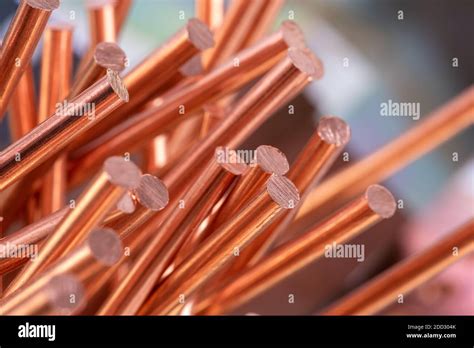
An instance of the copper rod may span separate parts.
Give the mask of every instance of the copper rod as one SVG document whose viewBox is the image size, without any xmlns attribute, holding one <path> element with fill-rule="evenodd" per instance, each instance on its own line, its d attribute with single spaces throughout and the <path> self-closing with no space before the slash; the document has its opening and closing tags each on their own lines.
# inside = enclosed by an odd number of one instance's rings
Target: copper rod
<svg viewBox="0 0 474 348">
<path fill-rule="evenodd" d="M 15 141 L 22 137 L 35 127 L 37 121 L 36 100 L 34 77 L 32 66 L 29 64 L 26 68 L 17 85 L 12 95 L 9 107 L 10 117 L 9 122 L 10 130 L 10 134 L 12 141 Z"/>
<path fill-rule="evenodd" d="M 103 169 L 90 184 L 80 196 L 74 209 L 70 209 L 58 225 L 53 233 L 49 235 L 42 245 L 41 250 L 35 261 L 26 265 L 6 290 L 5 294 L 10 294 L 30 280 L 36 274 L 43 270 L 56 259 L 63 256 L 85 240 L 88 233 L 94 229 L 103 219 L 107 213 L 117 202 L 126 190 L 137 187 L 140 180 L 140 170 L 131 162 L 119 157 L 111 157 L 105 161 Z"/>
<path fill-rule="evenodd" d="M 82 71 L 76 78 L 75 82 L 71 88 L 68 98 L 71 99 L 75 97 L 86 89 L 101 77 L 106 74 L 107 70 L 110 69 L 117 72 L 120 72 L 125 69 L 126 62 L 127 58 L 125 52 L 116 44 L 112 42 L 100 42 L 95 46 L 91 56 L 85 63 Z"/>
<path fill-rule="evenodd" d="M 222 25 L 224 17 L 224 0 L 195 0 L 195 7 L 196 17 L 205 23 L 212 30 L 214 30 Z"/>
<path fill-rule="evenodd" d="M 187 299 L 200 287 L 224 268 L 236 257 L 235 250 L 244 250 L 263 229 L 269 223 L 287 209 L 291 209 L 298 204 L 299 194 L 296 188 L 290 180 L 284 177 L 272 175 L 269 179 L 265 188 L 246 206 L 224 225 L 210 236 L 190 257 L 183 261 L 159 287 L 142 308 L 140 314 L 176 314 L 184 304 L 179 302 L 179 296 L 184 295 Z"/>
<path fill-rule="evenodd" d="M 176 208 L 180 197 L 175 197 L 170 204 L 169 211 L 165 221 L 160 225 L 156 232 L 151 235 L 137 260 L 135 261 L 127 275 L 101 309 L 99 313 L 103 315 L 120 314 L 135 314 L 171 262 L 187 236 L 198 223 L 202 212 L 209 209 L 213 202 L 207 199 L 217 190 L 221 192 L 220 182 L 225 181 L 227 186 L 232 178 L 245 170 L 245 165 L 229 163 L 219 163 L 214 160 L 209 163 L 207 169 L 189 189 L 182 198 L 186 208 Z"/>
<path fill-rule="evenodd" d="M 460 132 L 473 123 L 474 119 L 474 87 L 471 86 L 459 95 L 430 114 L 417 126 L 409 130 L 369 156 L 343 170 L 324 181 L 311 192 L 300 208 L 291 230 L 297 230 L 309 221 L 311 221 L 311 217 L 316 211 L 329 203 L 333 204 L 349 198 L 355 195 L 368 185 L 385 179 L 413 161 L 422 156 Z"/>
<path fill-rule="evenodd" d="M 386 307 L 397 302 L 398 297 L 401 293 L 404 297 L 414 289 L 462 258 L 474 251 L 474 218 L 421 252 L 397 264 L 337 302 L 324 312 L 325 315 L 369 315 L 378 313 Z"/>
<path fill-rule="evenodd" d="M 118 236 L 113 230 L 101 228 L 91 232 L 84 243 L 65 257 L 57 261 L 43 273 L 37 277 L 27 286 L 21 287 L 10 295 L 0 299 L 0 308 L 14 307 L 24 302 L 53 278 L 56 276 L 67 273 L 73 274 L 82 282 L 86 284 L 96 275 L 102 272 L 117 263 L 123 254 L 123 249 L 122 244 Z"/>
<path fill-rule="evenodd" d="M 34 51 L 40 39 L 42 33 L 51 14 L 59 5 L 59 0 L 22 0 L 3 40 L 0 52 L 0 120 L 3 118 L 10 99 L 23 73 L 29 64 Z"/>
<path fill-rule="evenodd" d="M 72 51 L 72 26 L 61 24 L 48 25 L 44 34 L 40 86 L 39 110 L 38 115 L 38 123 L 42 122 L 55 112 L 57 103 L 63 100 L 67 95 L 69 91 L 71 80 L 73 52 Z M 66 198 L 66 168 L 67 160 L 65 156 L 60 156 L 53 163 L 50 170 L 46 173 L 42 179 L 42 185 L 40 193 L 41 208 L 42 216 L 48 215 L 64 206 Z"/>
<path fill-rule="evenodd" d="M 24 301 L 20 303 L 15 303 L 17 306 L 11 306 L 8 302 L 0 307 L 0 315 L 70 315 L 76 313 L 85 303 L 84 288 L 81 282 L 74 276 L 70 274 L 63 274 L 54 277 L 43 287 L 39 289 Z"/>
<path fill-rule="evenodd" d="M 115 29 L 116 35 L 117 37 L 120 33 L 125 23 L 131 7 L 132 5 L 132 0 L 120 0 L 115 2 Z"/>
<path fill-rule="evenodd" d="M 115 11 L 116 9 L 115 0 L 87 0 L 87 7 L 89 18 L 89 24 L 91 39 L 91 46 L 95 46 L 102 42 L 116 42 L 116 34 Z"/>
<path fill-rule="evenodd" d="M 4 189 L 30 172 L 45 161 L 55 156 L 73 141 L 93 123 L 86 117 L 80 115 L 93 106 L 93 115 L 96 121 L 105 117 L 113 110 L 123 103 L 128 101 L 128 94 L 116 72 L 108 70 L 107 75 L 74 99 L 65 106 L 65 110 L 61 109 L 26 135 L 0 153 L 0 190 Z"/>
<path fill-rule="evenodd" d="M 362 232 L 382 219 L 390 218 L 396 212 L 396 203 L 391 193 L 383 187 L 378 185 L 373 185 L 366 189 L 364 194 L 333 214 L 322 222 L 313 227 L 302 236 L 278 248 L 259 263 L 233 278 L 231 283 L 224 285 L 222 289 L 216 289 L 215 296 L 195 305 L 195 310 L 200 311 L 210 305 L 204 312 L 208 314 L 217 314 L 230 313 L 238 307 L 264 292 L 283 279 L 324 255 L 328 247 L 337 244 L 341 244 Z"/>
<path fill-rule="evenodd" d="M 97 167 L 103 159 L 112 154 L 127 152 L 149 141 L 159 133 L 164 131 L 183 120 L 183 116 L 179 114 L 180 104 L 186 108 L 186 118 L 193 116 L 192 111 L 222 94 L 230 93 L 268 70 L 286 51 L 288 47 L 305 47 L 304 38 L 299 28 L 294 22 L 285 21 L 278 31 L 258 44 L 238 54 L 239 69 L 235 68 L 233 60 L 215 70 L 193 84 L 171 92 L 163 97 L 160 105 L 136 115 L 90 143 L 72 155 L 74 164 L 70 169 L 72 187 L 82 181 L 82 176 Z"/>
</svg>

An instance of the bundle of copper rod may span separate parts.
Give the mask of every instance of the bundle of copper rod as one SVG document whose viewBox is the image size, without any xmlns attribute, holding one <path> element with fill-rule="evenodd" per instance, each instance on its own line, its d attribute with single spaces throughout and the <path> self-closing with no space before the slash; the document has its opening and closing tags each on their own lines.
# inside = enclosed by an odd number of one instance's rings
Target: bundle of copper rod
<svg viewBox="0 0 474 348">
<path fill-rule="evenodd" d="M 474 117 L 474 86 L 430 114 L 426 120 L 371 155 L 327 178 L 325 178 L 351 139 L 351 128 L 342 118 L 330 115 L 320 117 L 315 129 L 292 164 L 278 147 L 266 143 L 251 149 L 242 148 L 251 135 L 276 112 L 285 107 L 312 82 L 316 84 L 323 75 L 323 62 L 306 45 L 303 33 L 295 21 L 286 20 L 271 32 L 284 0 L 233 0 L 226 6 L 224 0 L 196 0 L 196 18 L 189 19 L 175 34 L 131 69 L 118 39 L 133 1 L 86 1 L 86 10 L 89 16 L 90 45 L 75 67 L 73 61 L 74 28 L 66 23 L 47 20 L 60 3 L 52 0 L 22 0 L 3 40 L 0 57 L 0 120 L 8 114 L 11 144 L 0 152 L 0 315 L 218 315 L 239 313 L 239 309 L 310 264 L 323 258 L 328 245 L 342 244 L 397 213 L 396 198 L 380 182 L 472 124 Z M 376 314 L 394 302 L 398 293 L 410 291 L 474 250 L 472 220 L 435 245 L 397 265 L 327 308 L 322 314 Z M 36 94 L 32 60 L 33 53 L 43 38 L 39 90 Z"/>
</svg>

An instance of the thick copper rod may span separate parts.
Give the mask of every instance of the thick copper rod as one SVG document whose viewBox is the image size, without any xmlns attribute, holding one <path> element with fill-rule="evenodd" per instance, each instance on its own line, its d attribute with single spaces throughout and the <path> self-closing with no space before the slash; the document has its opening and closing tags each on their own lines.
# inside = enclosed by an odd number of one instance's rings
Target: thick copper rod
<svg viewBox="0 0 474 348">
<path fill-rule="evenodd" d="M 298 238 L 281 246 L 259 263 L 233 278 L 231 282 L 216 290 L 212 300 L 203 298 L 202 303 L 195 304 L 195 311 L 201 311 L 210 305 L 205 312 L 209 314 L 217 314 L 230 313 L 239 306 L 247 302 L 295 272 L 324 255 L 327 248 L 335 244 L 341 244 L 350 239 L 381 220 L 391 217 L 396 212 L 396 204 L 395 200 L 389 191 L 380 185 L 371 185 L 364 194 L 320 223 Z"/>
<path fill-rule="evenodd" d="M 213 226 L 219 226 L 225 221 L 238 211 L 252 199 L 258 191 L 265 187 L 266 182 L 272 174 L 276 174 L 282 176 L 288 172 L 289 166 L 287 159 L 284 153 L 277 148 L 267 145 L 260 145 L 255 151 L 255 156 L 250 168 L 244 175 L 240 177 L 235 187 L 225 201 L 214 222 Z"/>
<path fill-rule="evenodd" d="M 278 31 L 258 44 L 238 54 L 239 68 L 235 67 L 233 60 L 221 66 L 191 85 L 172 91 L 163 97 L 160 105 L 136 115 L 90 143 L 72 155 L 74 164 L 70 169 L 71 176 L 70 180 L 73 186 L 81 182 L 85 174 L 94 170 L 104 158 L 112 154 L 128 152 L 151 140 L 159 133 L 165 131 L 185 118 L 187 119 L 193 115 L 193 111 L 220 95 L 229 93 L 264 73 L 270 68 L 284 55 L 288 47 L 305 47 L 304 39 L 301 31 L 295 23 L 286 20 Z M 186 113 L 185 117 L 179 113 L 181 106 L 185 107 Z"/>
<path fill-rule="evenodd" d="M 132 5 L 132 0 L 120 0 L 115 2 L 115 29 L 116 35 L 117 37 L 120 33 L 125 23 L 131 7 Z"/>
<path fill-rule="evenodd" d="M 243 257 L 239 258 L 238 262 L 241 266 L 236 268 L 241 268 L 248 262 L 253 265 L 260 260 L 271 248 L 277 239 L 288 231 L 290 225 L 297 213 L 299 208 L 306 198 L 311 190 L 322 178 L 325 175 L 350 139 L 350 129 L 346 122 L 339 118 L 331 116 L 325 117 L 320 118 L 317 129 L 297 158 L 289 171 L 288 176 L 295 184 L 301 195 L 300 206 L 288 212 L 277 220 L 262 233 L 249 249 L 245 251 L 247 258 Z"/>
<path fill-rule="evenodd" d="M 70 209 L 58 225 L 53 233 L 49 235 L 42 245 L 38 256 L 35 260 L 24 267 L 20 273 L 12 282 L 5 293 L 9 294 L 28 282 L 34 275 L 42 271 L 55 260 L 63 256 L 85 240 L 87 236 L 101 221 L 127 190 L 136 188 L 140 181 L 140 170 L 131 162 L 119 157 L 111 157 L 105 161 L 103 169 L 80 196 L 74 209 Z"/>
<path fill-rule="evenodd" d="M 195 9 L 196 17 L 208 25 L 211 30 L 215 30 L 222 25 L 224 16 L 224 0 L 195 0 Z"/>
<path fill-rule="evenodd" d="M 112 114 L 110 118 L 99 124 L 91 130 L 77 142 L 77 146 L 85 144 L 90 140 L 119 123 L 128 117 L 140 106 L 149 101 L 160 91 L 163 86 L 169 83 L 176 75 L 181 66 L 196 54 L 214 45 L 212 34 L 204 23 L 196 19 L 190 19 L 185 26 L 165 43 L 153 52 L 127 74 L 123 78 L 124 84 L 129 92 L 130 98 L 130 102 L 125 106 L 121 107 Z M 157 81 L 156 76 L 161 76 Z"/>
<path fill-rule="evenodd" d="M 64 106 L 64 110 L 61 108 L 52 116 L 35 128 L 29 133 L 0 153 L 0 190 L 4 189 L 30 172 L 47 160 L 57 155 L 79 135 L 90 127 L 92 123 L 87 116 L 82 115 L 86 109 L 86 115 L 93 108 L 92 114 L 96 121 L 105 117 L 121 104 L 128 101 L 128 94 L 116 72 L 108 70 L 107 75 Z"/>
<path fill-rule="evenodd" d="M 13 142 L 19 139 L 36 126 L 37 119 L 35 87 L 33 70 L 31 65 L 28 65 L 20 79 L 11 98 L 9 108 L 10 117 L 9 121 L 10 129 L 10 135 Z"/>
<path fill-rule="evenodd" d="M 66 273 L 74 274 L 80 281 L 86 284 L 95 276 L 117 263 L 123 254 L 123 247 L 118 235 L 112 230 L 103 228 L 92 231 L 84 243 L 65 257 L 57 261 L 43 273 L 37 277 L 30 283 L 8 296 L 4 297 L 0 300 L 0 308 L 14 307 L 24 302 L 53 278 L 56 276 Z"/>
<path fill-rule="evenodd" d="M 462 258 L 474 251 L 474 219 L 471 220 L 431 246 L 417 254 L 397 264 L 368 283 L 363 285 L 327 309 L 323 314 L 328 315 L 367 315 L 376 314 L 389 305 L 396 303 L 399 295 L 405 296 L 414 289 Z"/>
<path fill-rule="evenodd" d="M 367 157 L 327 179 L 315 188 L 304 202 L 299 210 L 295 221 L 293 230 L 297 230 L 311 220 L 311 216 L 319 209 L 328 204 L 343 203 L 343 199 L 349 199 L 360 192 L 367 185 L 383 180 L 460 132 L 473 123 L 474 119 L 474 87 L 471 86 L 455 98 L 430 114 L 421 123 Z"/>
<path fill-rule="evenodd" d="M 219 163 L 214 159 L 208 166 L 206 171 L 198 179 L 195 184 L 191 186 L 182 199 L 186 207 L 182 208 L 177 207 L 180 196 L 175 197 L 170 204 L 169 213 L 166 219 L 154 234 L 150 236 L 138 259 L 134 263 L 126 276 L 98 313 L 103 315 L 120 314 L 135 314 L 171 262 L 186 238 L 199 223 L 204 211 L 209 211 L 213 202 L 208 200 L 215 191 L 222 192 L 221 181 L 225 182 L 225 186 L 229 185 L 231 180 L 245 169 L 245 165 L 229 163 Z"/>
<path fill-rule="evenodd" d="M 67 95 L 69 91 L 71 81 L 73 53 L 72 50 L 72 27 L 68 25 L 58 24 L 47 26 L 44 34 L 40 86 L 39 110 L 38 115 L 38 124 L 44 121 L 55 112 L 57 103 L 63 100 Z M 40 195 L 42 217 L 58 210 L 64 206 L 66 198 L 66 172 L 67 157 L 61 156 L 55 160 L 50 169 L 43 177 Z"/>
<path fill-rule="evenodd" d="M 116 0 L 87 0 L 87 8 L 89 16 L 89 24 L 91 39 L 91 45 L 92 47 L 102 42 L 115 42 L 116 40 L 115 5 Z"/>
<path fill-rule="evenodd" d="M 3 40 L 0 52 L 0 121 L 4 115 L 12 94 L 29 63 L 52 11 L 59 6 L 59 0 L 22 0 Z"/>
<path fill-rule="evenodd" d="M 54 277 L 43 287 L 39 289 L 24 301 L 20 303 L 15 303 L 17 306 L 11 306 L 12 302 L 4 304 L 0 307 L 0 315 L 70 315 L 76 313 L 85 303 L 84 288 L 82 283 L 74 276 L 70 274 L 63 274 Z"/>
<path fill-rule="evenodd" d="M 269 223 L 287 209 L 291 209 L 298 204 L 299 198 L 298 191 L 291 181 L 284 177 L 272 175 L 268 181 L 265 188 L 246 206 L 224 225 L 210 236 L 195 253 L 181 263 L 159 287 L 142 308 L 140 314 L 177 314 L 183 305 L 179 300 L 180 295 L 189 298 L 199 288 L 233 261 L 239 250 L 244 250 L 263 229 Z"/>
</svg>

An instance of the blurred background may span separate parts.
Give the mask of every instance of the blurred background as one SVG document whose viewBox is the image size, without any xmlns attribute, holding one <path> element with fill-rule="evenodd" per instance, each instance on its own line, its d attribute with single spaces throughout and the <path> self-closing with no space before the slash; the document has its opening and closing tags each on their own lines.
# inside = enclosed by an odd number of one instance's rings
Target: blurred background
<svg viewBox="0 0 474 348">
<path fill-rule="evenodd" d="M 309 137 L 320 115 L 336 115 L 346 120 L 352 128 L 352 139 L 346 150 L 350 156 L 350 162 L 337 161 L 334 172 L 369 154 L 423 120 L 426 115 L 458 94 L 474 81 L 474 48 L 471 41 L 474 36 L 474 0 L 419 0 L 415 1 L 381 0 L 287 0 L 274 25 L 275 29 L 282 20 L 292 19 L 302 27 L 309 45 L 325 64 L 325 74 L 322 80 L 312 84 L 291 103 L 295 105 L 295 115 L 289 116 L 286 110 L 275 115 L 245 144 L 244 148 L 267 144 L 282 148 L 291 162 Z M 472 127 L 398 172 L 385 182 L 397 199 L 403 201 L 403 209 L 399 209 L 395 217 L 367 231 L 354 242 L 365 244 L 366 262 L 360 263 L 348 259 L 316 262 L 241 309 L 238 313 L 279 314 L 312 314 L 397 261 L 422 249 L 474 216 L 474 131 Z M 131 68 L 184 25 L 185 21 L 194 16 L 194 0 L 136 0 L 118 42 L 127 54 Z M 395 305 L 384 314 L 474 314 L 474 258 L 469 256 L 411 294 L 402 305 Z M 62 0 L 60 8 L 52 15 L 52 20 L 68 21 L 74 23 L 74 47 L 77 60 L 88 49 L 89 39 L 88 19 L 83 0 Z M 380 117 L 380 106 L 390 99 L 397 102 L 415 102 L 420 104 L 420 120 L 408 117 Z M 0 29 L 3 37 L 18 3 L 12 0 L 3 0 L 0 10 Z M 7 118 L 0 126 L 2 149 L 10 143 Z M 39 79 L 40 44 L 33 60 L 37 83 Z M 296 302 L 288 304 L 288 293 L 294 294 Z M 457 161 L 453 161 L 453 152 L 458 154 Z"/>
</svg>

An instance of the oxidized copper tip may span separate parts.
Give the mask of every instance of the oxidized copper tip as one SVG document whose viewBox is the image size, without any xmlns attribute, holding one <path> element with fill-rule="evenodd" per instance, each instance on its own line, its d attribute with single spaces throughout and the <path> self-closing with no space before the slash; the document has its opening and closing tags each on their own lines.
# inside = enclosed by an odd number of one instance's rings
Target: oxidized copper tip
<svg viewBox="0 0 474 348">
<path fill-rule="evenodd" d="M 236 153 L 234 159 L 233 157 L 231 161 L 224 161 L 220 158 L 223 153 L 225 153 L 226 149 L 225 147 L 220 146 L 215 149 L 215 152 L 214 157 L 217 163 L 226 170 L 235 175 L 242 175 L 246 171 L 248 170 L 248 166 L 243 159 L 241 159 Z"/>
<path fill-rule="evenodd" d="M 97 260 L 103 263 L 104 265 L 111 266 L 118 262 L 121 257 L 123 253 L 123 246 L 121 241 L 117 233 L 113 230 L 109 228 L 99 228 L 101 229 L 96 229 L 91 232 L 88 237 L 87 242 L 91 251 L 95 258 Z"/>
<path fill-rule="evenodd" d="M 140 170 L 134 163 L 119 156 L 114 156 L 106 159 L 103 166 L 103 170 L 106 172 L 109 177 L 110 182 L 116 185 L 124 187 L 130 189 L 136 188 L 140 184 L 141 172 Z"/>
<path fill-rule="evenodd" d="M 340 118 L 333 116 L 324 116 L 320 118 L 317 130 L 318 134 L 322 140 L 329 144 L 332 144 L 339 147 L 344 146 L 348 143 L 351 137 L 351 133 L 350 128 L 346 122 Z"/>
<path fill-rule="evenodd" d="M 82 284 L 74 275 L 68 274 L 62 274 L 52 278 L 47 285 L 48 296 L 53 307 L 61 312 L 60 314 L 68 314 L 82 306 L 85 302 L 85 291 Z"/>
<path fill-rule="evenodd" d="M 301 29 L 295 21 L 289 20 L 284 20 L 281 25 L 280 28 L 283 38 L 286 43 L 288 47 L 293 47 L 301 49 L 307 48 L 307 46 L 303 31 Z"/>
<path fill-rule="evenodd" d="M 283 175 L 287 173 L 289 169 L 289 164 L 285 155 L 282 151 L 275 147 L 267 145 L 260 145 L 256 150 L 256 159 L 257 163 L 261 169 L 268 173 L 280 175 Z"/>
<path fill-rule="evenodd" d="M 54 10 L 58 8 L 60 4 L 59 0 L 25 0 L 26 3 L 32 7 L 38 9 L 43 10 L 50 11 Z"/>
<path fill-rule="evenodd" d="M 185 63 L 180 67 L 179 72 L 186 77 L 196 76 L 200 75 L 204 73 L 204 68 L 202 64 L 202 58 L 200 54 L 194 56 Z"/>
<path fill-rule="evenodd" d="M 315 79 L 319 79 L 323 74 L 323 67 L 321 62 L 314 54 L 311 50 L 306 48 L 302 49 L 292 47 L 288 49 L 288 56 L 292 61 L 294 66 L 311 77 Z"/>
<path fill-rule="evenodd" d="M 108 69 L 118 72 L 124 70 L 126 63 L 126 55 L 124 51 L 115 43 L 111 42 L 101 42 L 96 45 L 94 53 L 94 58 L 97 64 L 102 67 Z"/>
<path fill-rule="evenodd" d="M 291 209 L 295 207 L 298 203 L 300 198 L 299 193 L 296 187 L 291 180 L 283 176 L 273 174 L 269 179 L 266 184 L 267 192 L 276 203 L 285 209 Z"/>
<path fill-rule="evenodd" d="M 118 72 L 115 71 L 111 69 L 107 69 L 107 74 L 106 72 L 107 80 L 108 82 L 114 91 L 119 97 L 122 101 L 127 102 L 129 101 L 129 96 L 128 92 L 119 75 Z"/>
<path fill-rule="evenodd" d="M 151 210 L 156 211 L 162 210 L 168 204 L 169 200 L 169 195 L 168 190 L 164 183 L 161 180 L 154 176 L 149 174 L 146 174 L 141 176 L 140 182 L 138 186 L 134 191 L 137 200 L 145 207 Z"/>
<path fill-rule="evenodd" d="M 389 190 L 382 186 L 378 185 L 372 185 L 367 188 L 365 193 L 365 197 L 371 210 L 378 214 L 381 218 L 390 218 L 395 213 L 396 209 L 396 203 L 395 199 Z"/>
<path fill-rule="evenodd" d="M 214 42 L 213 35 L 207 25 L 200 20 L 196 18 L 191 18 L 188 22 L 186 26 L 189 41 L 191 41 L 198 50 L 204 50 L 213 47 L 215 43 Z"/>
<path fill-rule="evenodd" d="M 119 201 L 118 201 L 116 206 L 118 210 L 119 210 L 124 213 L 129 214 L 133 213 L 135 210 L 135 204 L 134 200 L 129 192 L 126 192 Z"/>
</svg>

